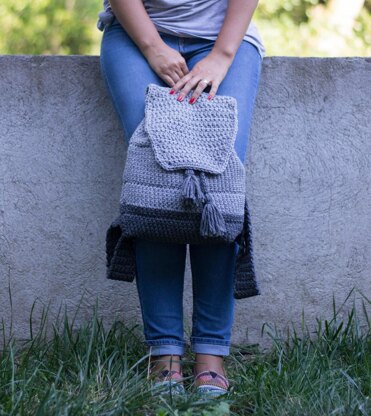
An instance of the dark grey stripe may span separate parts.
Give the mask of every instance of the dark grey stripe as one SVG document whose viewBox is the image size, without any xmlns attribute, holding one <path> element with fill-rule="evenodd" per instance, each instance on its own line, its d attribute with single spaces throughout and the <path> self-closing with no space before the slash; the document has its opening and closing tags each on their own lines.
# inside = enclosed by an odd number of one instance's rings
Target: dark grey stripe
<svg viewBox="0 0 371 416">
<path fill-rule="evenodd" d="M 152 217 L 159 220 L 163 218 L 170 219 L 191 221 L 197 223 L 201 220 L 201 212 L 181 212 L 169 210 L 150 208 L 120 204 L 120 213 L 130 214 L 139 216 Z M 222 214 L 226 222 L 240 224 L 242 230 L 244 218 L 245 217 L 240 215 L 226 214 Z"/>
<path fill-rule="evenodd" d="M 156 235 L 155 240 L 166 242 L 172 241 L 178 243 L 201 243 L 224 242 L 231 242 L 236 240 L 243 228 L 244 217 L 239 217 L 230 215 L 225 216 L 226 232 L 223 237 L 205 238 L 201 236 L 199 231 L 201 218 L 201 213 L 182 213 L 178 212 L 138 207 L 122 206 L 120 220 L 125 236 L 130 237 L 138 237 L 152 240 Z"/>
</svg>

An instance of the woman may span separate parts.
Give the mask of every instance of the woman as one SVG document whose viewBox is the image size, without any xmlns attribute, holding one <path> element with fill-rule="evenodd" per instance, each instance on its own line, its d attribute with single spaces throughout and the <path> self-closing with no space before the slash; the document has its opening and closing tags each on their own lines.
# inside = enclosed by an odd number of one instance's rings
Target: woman
<svg viewBox="0 0 371 416">
<path fill-rule="evenodd" d="M 262 60 L 265 50 L 258 32 L 251 19 L 259 0 L 109 0 L 104 0 L 104 11 L 100 13 L 97 26 L 103 33 L 100 58 L 102 72 L 106 86 L 121 122 L 127 143 L 144 115 L 144 98 L 146 86 L 150 83 L 170 87 L 175 99 L 182 101 L 192 91 L 188 105 L 193 105 L 202 92 L 208 92 L 208 99 L 212 99 L 217 94 L 235 96 L 238 106 L 238 130 L 235 142 L 235 149 L 240 159 L 244 163 L 255 100 L 260 78 Z M 229 384 L 223 365 L 223 357 L 229 355 L 234 306 L 232 273 L 237 252 L 237 243 L 230 244 L 189 244 L 192 275 L 193 299 L 192 334 L 190 339 L 192 351 L 196 354 L 194 373 L 194 384 L 198 391 L 210 392 L 217 395 L 228 391 Z M 157 375 L 159 381 L 177 382 L 177 386 L 183 389 L 181 361 L 186 345 L 183 336 L 183 291 L 186 245 L 154 242 L 137 239 L 136 246 L 137 277 L 136 282 L 141 306 L 146 344 L 150 346 L 151 372 Z"/>
</svg>

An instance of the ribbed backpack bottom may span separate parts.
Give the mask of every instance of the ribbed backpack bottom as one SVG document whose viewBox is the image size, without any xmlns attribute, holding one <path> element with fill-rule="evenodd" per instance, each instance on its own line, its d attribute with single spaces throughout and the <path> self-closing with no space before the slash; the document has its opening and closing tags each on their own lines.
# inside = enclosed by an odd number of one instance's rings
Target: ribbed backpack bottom
<svg viewBox="0 0 371 416">
<path fill-rule="evenodd" d="M 129 227 L 132 232 L 136 232 L 132 225 L 137 224 L 140 219 L 147 221 L 149 217 L 138 216 L 138 218 L 131 218 L 131 221 L 124 217 L 128 214 L 122 212 L 111 224 L 107 231 L 106 238 L 106 259 L 107 273 L 106 277 L 109 279 L 131 282 L 135 279 L 136 275 L 135 246 L 135 237 L 127 237 L 127 228 Z M 239 245 L 239 247 L 234 275 L 234 298 L 241 299 L 261 295 L 260 286 L 256 276 L 254 264 L 254 259 L 251 236 L 251 229 L 250 216 L 248 210 L 246 201 L 245 208 L 245 220 L 243 226 L 243 231 L 236 236 L 235 240 Z M 183 225 L 189 232 L 192 223 L 195 231 L 196 227 L 192 221 L 183 220 Z M 176 213 L 172 212 L 169 216 L 170 221 L 176 221 Z M 156 224 L 162 223 L 156 216 Z M 210 244 L 213 240 L 209 239 L 204 242 Z M 184 229 L 176 225 L 176 230 Z M 155 241 L 160 241 L 157 237 Z"/>
<path fill-rule="evenodd" d="M 192 244 L 230 242 L 234 242 L 243 229 L 244 216 L 228 215 L 223 215 L 225 220 L 226 230 L 222 236 L 211 236 L 205 237 L 200 234 L 201 213 L 197 212 L 184 213 L 180 212 L 136 207 L 126 205 L 122 207 L 120 218 L 124 231 L 126 237 L 144 238 L 149 240 L 185 244 Z"/>
</svg>

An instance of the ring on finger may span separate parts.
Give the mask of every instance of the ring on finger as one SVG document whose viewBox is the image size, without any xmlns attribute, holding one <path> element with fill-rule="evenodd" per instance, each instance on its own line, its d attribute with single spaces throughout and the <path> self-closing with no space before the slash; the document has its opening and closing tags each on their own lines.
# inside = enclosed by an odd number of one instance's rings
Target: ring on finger
<svg viewBox="0 0 371 416">
<path fill-rule="evenodd" d="M 208 85 L 210 81 L 206 79 L 201 79 L 203 80 L 199 81 L 200 83 L 203 82 L 207 84 L 205 85 Z"/>
</svg>

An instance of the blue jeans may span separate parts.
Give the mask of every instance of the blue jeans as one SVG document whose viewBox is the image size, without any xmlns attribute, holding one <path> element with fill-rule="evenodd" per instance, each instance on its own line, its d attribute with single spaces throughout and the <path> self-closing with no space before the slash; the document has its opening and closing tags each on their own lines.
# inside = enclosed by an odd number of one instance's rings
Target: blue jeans
<svg viewBox="0 0 371 416">
<path fill-rule="evenodd" d="M 136 239 L 136 261 L 137 267 L 136 284 L 141 307 L 145 340 L 146 345 L 151 347 L 151 354 L 156 355 L 174 354 L 183 356 L 187 344 L 184 339 L 183 328 L 183 293 L 186 252 L 187 244 L 162 243 Z M 233 291 L 234 286 L 233 275 L 238 247 L 237 243 L 189 244 L 192 279 L 193 300 L 192 333 L 190 339 L 192 352 L 225 356 L 229 355 L 235 302 Z M 139 49 L 116 18 L 112 24 L 104 29 L 101 45 L 100 58 L 101 70 L 106 87 L 122 126 L 125 140 L 128 144 L 131 136 L 144 116 L 144 99 L 146 86 L 151 83 L 169 87 L 152 69 Z M 218 88 L 217 94 L 234 96 L 237 100 L 238 112 L 238 130 L 235 142 L 235 148 L 239 158 L 244 163 L 256 95 L 260 78 L 262 59 L 256 47 L 247 41 L 242 41 L 228 72 Z M 158 32 L 166 44 L 180 52 L 185 59 L 189 70 L 210 52 L 215 41 L 201 38 L 182 37 Z M 210 85 L 204 91 L 210 91 Z"/>
</svg>

